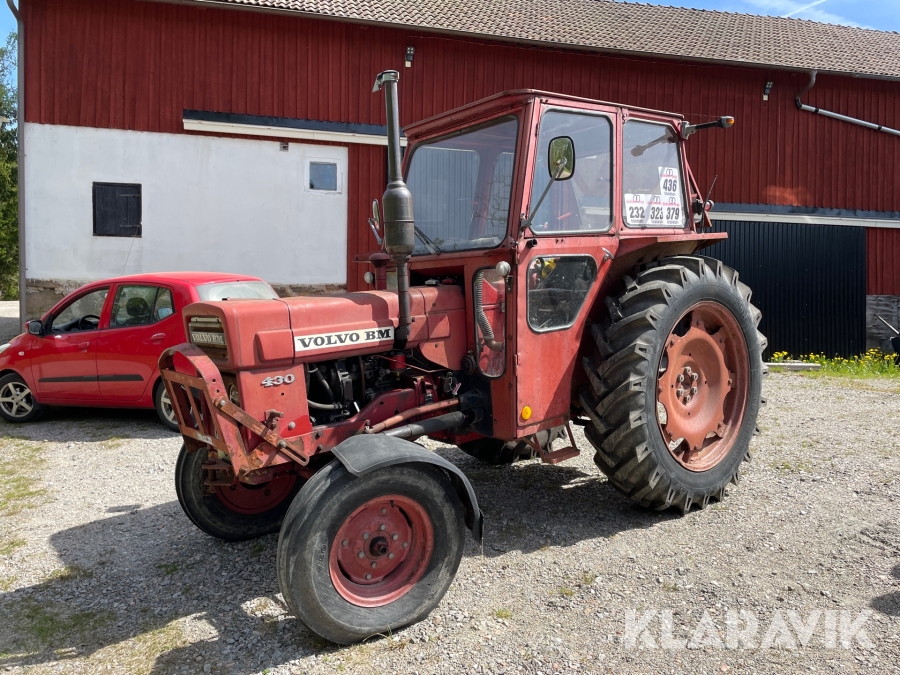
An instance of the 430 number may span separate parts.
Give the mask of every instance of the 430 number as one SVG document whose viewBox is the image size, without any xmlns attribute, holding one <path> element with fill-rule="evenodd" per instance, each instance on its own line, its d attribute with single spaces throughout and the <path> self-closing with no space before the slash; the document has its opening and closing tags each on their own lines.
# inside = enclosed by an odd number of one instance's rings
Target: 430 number
<svg viewBox="0 0 900 675">
<path fill-rule="evenodd" d="M 292 384 L 295 380 L 295 376 L 292 374 L 288 374 L 284 376 L 267 377 L 263 380 L 261 384 L 265 387 L 269 387 L 276 386 L 283 384 Z"/>
</svg>

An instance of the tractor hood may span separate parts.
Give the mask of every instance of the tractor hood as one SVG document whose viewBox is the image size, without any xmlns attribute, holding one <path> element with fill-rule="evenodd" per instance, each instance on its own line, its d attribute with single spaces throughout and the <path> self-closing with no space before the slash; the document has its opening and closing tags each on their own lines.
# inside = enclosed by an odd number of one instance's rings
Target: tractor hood
<svg viewBox="0 0 900 675">
<path fill-rule="evenodd" d="M 189 341 L 204 349 L 220 368 L 235 370 L 252 367 L 290 365 L 387 351 L 392 349 L 399 315 L 399 305 L 396 293 L 384 291 L 365 291 L 353 293 L 285 298 L 277 300 L 236 300 L 200 302 L 188 306 L 183 312 Z M 410 288 L 410 298 L 412 323 L 408 347 L 417 348 L 426 359 L 446 368 L 457 370 L 466 351 L 465 301 L 459 286 L 442 285 Z"/>
</svg>

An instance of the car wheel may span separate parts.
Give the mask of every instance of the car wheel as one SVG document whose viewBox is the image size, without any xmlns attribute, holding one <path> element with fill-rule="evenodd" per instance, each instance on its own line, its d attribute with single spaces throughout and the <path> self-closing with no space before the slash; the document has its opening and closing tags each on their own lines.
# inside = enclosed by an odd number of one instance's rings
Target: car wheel
<svg viewBox="0 0 900 675">
<path fill-rule="evenodd" d="M 173 431 L 179 431 L 179 426 L 175 412 L 167 390 L 161 381 L 157 384 L 154 399 L 154 404 L 159 418 L 163 425 Z"/>
<path fill-rule="evenodd" d="M 37 402 L 31 390 L 22 378 L 18 374 L 12 373 L 0 378 L 0 416 L 8 422 L 18 423 L 35 421 L 45 413 L 47 407 Z"/>
</svg>

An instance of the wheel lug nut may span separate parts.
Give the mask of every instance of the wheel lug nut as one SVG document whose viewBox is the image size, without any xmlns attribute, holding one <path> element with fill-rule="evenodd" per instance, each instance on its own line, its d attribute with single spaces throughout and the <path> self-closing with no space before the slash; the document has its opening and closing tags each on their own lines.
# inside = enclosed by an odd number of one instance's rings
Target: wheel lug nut
<svg viewBox="0 0 900 675">
<path fill-rule="evenodd" d="M 392 536 L 392 540 L 396 541 L 398 539 L 398 535 L 397 534 L 393 534 Z"/>
<path fill-rule="evenodd" d="M 680 383 L 684 381 L 685 377 L 683 374 L 679 374 L 677 377 L 677 381 Z"/>
<path fill-rule="evenodd" d="M 691 378 L 694 382 L 695 381 L 698 379 L 699 375 L 697 373 L 693 373 L 691 374 Z"/>
<path fill-rule="evenodd" d="M 685 392 L 683 388 L 678 388 L 676 392 L 677 397 L 679 398 L 683 397 Z"/>
<path fill-rule="evenodd" d="M 386 508 L 382 508 L 380 512 L 381 512 L 382 515 L 385 515 L 386 513 Z"/>
<path fill-rule="evenodd" d="M 367 540 L 369 536 L 369 534 L 368 532 L 364 532 L 362 535 L 362 538 L 365 540 Z"/>
<path fill-rule="evenodd" d="M 381 524 L 379 528 L 380 531 L 382 531 L 386 530 L 386 526 L 385 524 Z"/>
<path fill-rule="evenodd" d="M 404 548 L 408 547 L 408 542 L 403 542 L 402 545 L 403 549 Z"/>
<path fill-rule="evenodd" d="M 366 574 L 365 577 L 366 580 L 370 580 L 371 578 L 371 574 Z"/>
<path fill-rule="evenodd" d="M 360 551 L 358 554 L 359 559 L 364 557 L 364 552 Z"/>
<path fill-rule="evenodd" d="M 377 566 L 376 562 L 372 562 L 371 565 L 371 566 L 373 569 L 377 567 Z"/>
<path fill-rule="evenodd" d="M 394 557 L 394 553 L 389 553 L 388 556 L 389 559 L 393 559 Z"/>
<path fill-rule="evenodd" d="M 691 399 L 691 396 L 689 395 L 687 396 L 686 396 L 684 401 L 685 403 L 686 404 L 690 403 Z"/>
<path fill-rule="evenodd" d="M 698 389 L 695 385 L 694 387 L 691 387 L 690 392 L 691 395 L 696 395 L 698 391 Z"/>
<path fill-rule="evenodd" d="M 690 376 L 692 371 L 690 367 L 685 367 L 685 371 L 684 371 L 687 376 Z"/>
<path fill-rule="evenodd" d="M 343 547 L 347 547 L 349 543 L 346 539 L 342 541 L 342 545 Z"/>
</svg>

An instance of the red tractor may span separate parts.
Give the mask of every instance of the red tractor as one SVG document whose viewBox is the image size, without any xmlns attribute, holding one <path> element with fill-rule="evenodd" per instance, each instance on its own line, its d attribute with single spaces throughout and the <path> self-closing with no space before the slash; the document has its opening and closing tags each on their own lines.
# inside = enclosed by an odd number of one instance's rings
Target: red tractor
<svg viewBox="0 0 900 675">
<path fill-rule="evenodd" d="M 375 83 L 386 95 L 389 185 L 370 222 L 383 249 L 369 256 L 368 291 L 276 300 L 228 300 L 196 303 L 183 310 L 190 342 L 165 351 L 159 364 L 185 441 L 177 463 L 176 488 L 184 512 L 203 532 L 227 540 L 242 540 L 278 531 L 277 576 L 287 605 L 311 630 L 336 643 L 349 643 L 421 620 L 440 602 L 461 563 L 466 527 L 480 541 L 483 521 L 474 490 L 462 471 L 412 440 L 425 435 L 457 446 L 486 462 L 509 462 L 524 454 L 554 465 L 578 454 L 570 424 L 582 425 L 598 465 L 614 487 L 645 508 L 689 510 L 723 498 L 728 483 L 737 481 L 759 413 L 765 339 L 756 329 L 761 316 L 735 270 L 695 252 L 726 235 L 709 232 L 708 208 L 685 162 L 684 143 L 698 128 L 731 126 L 731 117 L 696 126 L 672 114 L 529 90 L 502 93 L 407 127 L 408 147 L 401 170 L 396 71 L 385 71 Z"/>
</svg>

